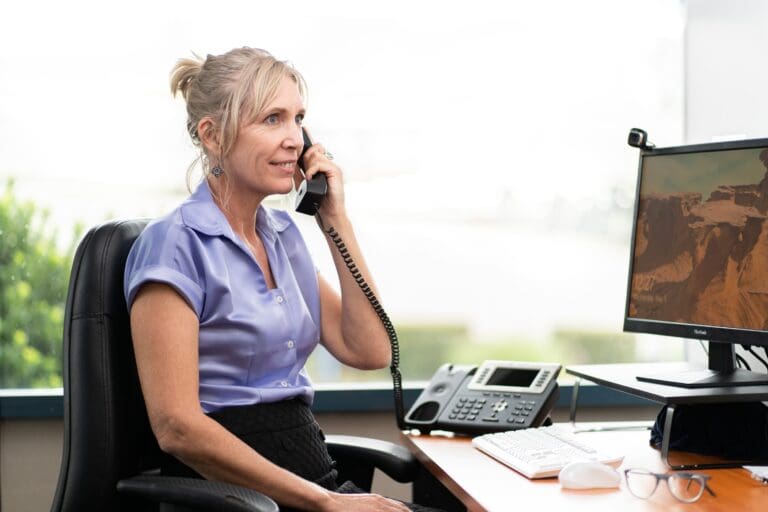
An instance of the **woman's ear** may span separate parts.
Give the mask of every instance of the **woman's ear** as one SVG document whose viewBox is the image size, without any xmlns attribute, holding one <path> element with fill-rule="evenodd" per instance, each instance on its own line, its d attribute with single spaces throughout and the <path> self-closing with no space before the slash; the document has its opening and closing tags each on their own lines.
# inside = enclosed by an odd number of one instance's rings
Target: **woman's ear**
<svg viewBox="0 0 768 512">
<path fill-rule="evenodd" d="M 219 149 L 219 133 L 213 120 L 209 117 L 204 117 L 197 123 L 197 131 L 199 139 L 208 154 L 216 154 Z"/>
</svg>

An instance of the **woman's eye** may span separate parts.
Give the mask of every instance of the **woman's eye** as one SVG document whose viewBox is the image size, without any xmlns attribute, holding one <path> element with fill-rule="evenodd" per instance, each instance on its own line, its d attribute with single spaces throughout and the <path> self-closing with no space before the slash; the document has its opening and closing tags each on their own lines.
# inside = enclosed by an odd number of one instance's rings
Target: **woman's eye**
<svg viewBox="0 0 768 512">
<path fill-rule="evenodd" d="M 297 115 L 295 119 L 296 124 L 298 125 L 302 125 L 304 119 L 304 115 Z"/>
<path fill-rule="evenodd" d="M 275 124 L 279 122 L 279 118 L 277 114 L 271 114 L 265 118 L 265 123 L 270 124 Z"/>
</svg>

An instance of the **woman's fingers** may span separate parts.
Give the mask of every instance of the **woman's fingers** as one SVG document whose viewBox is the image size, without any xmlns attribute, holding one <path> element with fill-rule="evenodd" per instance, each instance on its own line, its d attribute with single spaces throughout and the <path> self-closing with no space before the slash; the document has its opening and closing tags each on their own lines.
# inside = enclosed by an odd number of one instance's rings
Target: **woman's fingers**
<svg viewBox="0 0 768 512">
<path fill-rule="evenodd" d="M 324 172 L 330 177 L 341 176 L 341 170 L 332 160 L 332 155 L 325 148 L 322 144 L 316 143 L 305 153 L 304 158 L 305 166 L 304 173 L 308 180 L 317 172 Z"/>
</svg>

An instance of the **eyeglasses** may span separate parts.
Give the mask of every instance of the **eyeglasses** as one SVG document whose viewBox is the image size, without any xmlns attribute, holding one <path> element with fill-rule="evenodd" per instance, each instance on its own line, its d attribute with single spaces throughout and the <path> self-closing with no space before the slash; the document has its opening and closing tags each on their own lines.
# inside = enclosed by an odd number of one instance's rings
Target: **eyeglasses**
<svg viewBox="0 0 768 512">
<path fill-rule="evenodd" d="M 679 472 L 668 474 L 660 474 L 641 469 L 626 469 L 624 472 L 628 489 L 634 496 L 643 499 L 649 498 L 656 490 L 660 480 L 665 480 L 670 493 L 678 500 L 685 503 L 693 503 L 700 499 L 705 489 L 711 496 L 716 496 L 706 483 L 711 477 L 705 474 L 689 472 Z"/>
</svg>

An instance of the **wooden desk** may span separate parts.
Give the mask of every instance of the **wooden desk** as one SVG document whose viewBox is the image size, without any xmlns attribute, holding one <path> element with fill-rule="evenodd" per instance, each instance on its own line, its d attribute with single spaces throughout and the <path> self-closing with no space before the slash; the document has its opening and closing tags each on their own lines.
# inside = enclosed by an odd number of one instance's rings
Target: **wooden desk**
<svg viewBox="0 0 768 512">
<path fill-rule="evenodd" d="M 710 486 L 717 496 L 713 497 L 706 493 L 695 504 L 685 504 L 672 497 L 663 482 L 648 500 L 639 499 L 630 494 L 622 478 L 621 488 L 605 490 L 566 490 L 561 488 L 557 479 L 530 480 L 472 447 L 468 438 L 403 434 L 402 438 L 406 447 L 418 458 L 425 468 L 472 512 L 508 512 L 516 510 L 587 512 L 606 510 L 613 512 L 648 511 L 715 511 L 730 512 L 768 509 L 768 487 L 752 479 L 747 471 L 740 468 L 701 471 L 711 475 Z M 638 467 L 661 473 L 668 472 L 658 451 L 650 447 L 648 430 L 630 431 L 579 432 L 578 437 L 597 448 L 614 449 L 626 455 L 618 471 L 631 467 Z M 595 426 L 580 423 L 578 427 Z"/>
</svg>

